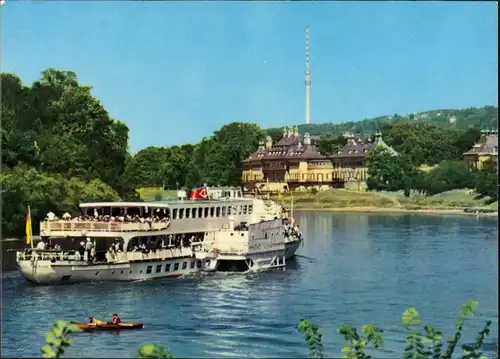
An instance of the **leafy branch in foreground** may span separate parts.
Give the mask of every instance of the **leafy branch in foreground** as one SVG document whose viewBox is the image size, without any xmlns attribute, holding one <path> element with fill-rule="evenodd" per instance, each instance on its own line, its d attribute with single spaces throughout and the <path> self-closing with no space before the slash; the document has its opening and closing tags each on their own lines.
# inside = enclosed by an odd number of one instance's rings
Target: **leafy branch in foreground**
<svg viewBox="0 0 500 359">
<path fill-rule="evenodd" d="M 453 337 L 448 339 L 446 349 L 443 354 L 442 332 L 429 325 L 425 325 L 423 334 L 419 327 L 420 323 L 419 312 L 414 308 L 409 308 L 403 312 L 401 319 L 404 327 L 408 332 L 403 355 L 404 359 L 450 359 L 454 353 L 461 337 L 464 322 L 467 317 L 473 315 L 473 311 L 478 303 L 474 300 L 467 303 L 462 307 L 461 312 L 456 324 L 456 331 Z M 372 357 L 366 354 L 366 349 L 370 346 L 376 349 L 384 346 L 383 330 L 371 324 L 362 326 L 360 332 L 351 326 L 343 324 L 337 330 L 338 334 L 342 335 L 346 343 L 342 349 L 344 359 L 368 359 Z M 80 332 L 79 328 L 61 321 L 57 321 L 52 330 L 46 334 L 46 345 L 41 348 L 44 358 L 59 358 L 64 352 L 63 347 L 67 347 L 72 341 L 66 336 L 71 333 Z M 296 329 L 304 338 L 307 344 L 310 358 L 323 358 L 323 340 L 317 325 L 305 319 L 300 319 Z M 487 320 L 483 328 L 477 335 L 474 344 L 461 344 L 462 354 L 461 359 L 487 359 L 480 350 L 486 336 L 490 333 L 491 321 Z M 161 346 L 153 344 L 146 344 L 138 349 L 137 359 L 154 358 L 174 358 L 173 354 Z"/>
<path fill-rule="evenodd" d="M 64 352 L 64 347 L 70 346 L 71 340 L 68 336 L 68 334 L 80 332 L 80 328 L 72 324 L 67 323 L 63 321 L 56 321 L 54 325 L 53 329 L 46 334 L 46 344 L 40 349 L 43 354 L 43 358 L 59 358 Z"/>
<path fill-rule="evenodd" d="M 301 318 L 297 327 L 298 332 L 304 337 L 308 346 L 309 350 L 309 357 L 314 358 L 323 358 L 323 349 L 322 336 L 319 332 L 319 327 L 315 324 L 308 321 L 302 318 Z"/>
</svg>

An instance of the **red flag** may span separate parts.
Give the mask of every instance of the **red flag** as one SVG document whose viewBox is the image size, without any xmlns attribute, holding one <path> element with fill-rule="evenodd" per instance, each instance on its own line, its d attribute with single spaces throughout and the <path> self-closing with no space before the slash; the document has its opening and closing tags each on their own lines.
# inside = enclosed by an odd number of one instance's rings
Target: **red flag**
<svg viewBox="0 0 500 359">
<path fill-rule="evenodd" d="M 202 188 L 193 189 L 190 195 L 190 199 L 208 199 L 208 191 L 206 187 L 200 187 Z"/>
</svg>

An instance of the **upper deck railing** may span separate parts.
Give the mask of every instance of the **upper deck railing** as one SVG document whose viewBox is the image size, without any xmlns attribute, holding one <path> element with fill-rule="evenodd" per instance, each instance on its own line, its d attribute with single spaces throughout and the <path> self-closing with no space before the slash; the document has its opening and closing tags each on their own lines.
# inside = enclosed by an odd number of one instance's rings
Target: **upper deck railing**
<svg viewBox="0 0 500 359">
<path fill-rule="evenodd" d="M 125 222 L 108 222 L 86 221 L 73 221 L 58 220 L 54 221 L 44 221 L 40 223 L 40 232 L 57 232 L 61 231 L 65 232 L 76 231 L 105 232 L 121 232 L 144 231 L 155 231 L 167 229 L 170 223 L 171 222 L 157 222 L 147 223 Z"/>
</svg>

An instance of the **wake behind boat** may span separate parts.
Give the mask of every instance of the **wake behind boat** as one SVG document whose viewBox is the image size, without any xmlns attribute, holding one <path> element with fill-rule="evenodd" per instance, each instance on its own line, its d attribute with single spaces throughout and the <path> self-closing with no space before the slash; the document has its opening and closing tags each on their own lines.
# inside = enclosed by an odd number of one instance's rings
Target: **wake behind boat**
<svg viewBox="0 0 500 359">
<path fill-rule="evenodd" d="M 40 225 L 41 240 L 36 246 L 16 253 L 19 270 L 28 281 L 40 284 L 60 284 L 95 281 L 132 281 L 153 279 L 165 277 L 175 278 L 198 272 L 209 272 L 219 270 L 242 271 L 253 271 L 284 267 L 287 259 L 293 256 L 303 239 L 298 227 L 277 203 L 258 198 L 245 198 L 239 188 L 215 188 L 201 187 L 193 190 L 188 200 L 184 191 L 179 191 L 177 200 L 150 202 L 112 202 L 84 203 L 80 205 L 81 215 L 73 217 L 66 213 L 61 220 L 50 213 Z"/>
</svg>

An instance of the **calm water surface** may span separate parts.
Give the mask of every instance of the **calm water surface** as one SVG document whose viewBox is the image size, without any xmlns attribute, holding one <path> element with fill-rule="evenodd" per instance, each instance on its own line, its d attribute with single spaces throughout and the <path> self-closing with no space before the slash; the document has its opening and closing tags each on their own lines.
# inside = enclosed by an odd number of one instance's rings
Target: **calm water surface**
<svg viewBox="0 0 500 359">
<path fill-rule="evenodd" d="M 67 357 L 134 357 L 139 346 L 148 343 L 163 344 L 179 357 L 305 357 L 307 352 L 302 339 L 295 331 L 296 322 L 303 316 L 319 324 L 324 335 L 327 354 L 339 357 L 342 341 L 335 331 L 340 323 L 355 325 L 374 323 L 385 329 L 385 351 L 372 353 L 379 358 L 397 357 L 404 345 L 404 332 L 399 324 L 400 315 L 408 306 L 416 306 L 423 320 L 444 330 L 448 336 L 462 304 L 471 299 L 479 300 L 477 315 L 466 324 L 465 340 L 470 341 L 487 317 L 493 321 L 492 333 L 485 346 L 493 358 L 498 341 L 497 299 L 498 293 L 498 261 L 497 220 L 447 216 L 361 214 L 357 213 L 303 213 L 296 216 L 307 238 L 297 258 L 289 263 L 286 271 L 246 275 L 213 274 L 202 277 L 123 284 L 115 283 L 92 283 L 69 286 L 40 287 L 25 282 L 17 272 L 3 272 L 2 277 L 2 356 L 39 356 L 45 333 L 56 319 L 85 320 L 90 313 L 103 320 L 110 320 L 112 312 L 118 311 L 124 321 L 145 322 L 144 330 L 115 333 L 84 333 L 76 335 L 67 353 Z"/>
</svg>

